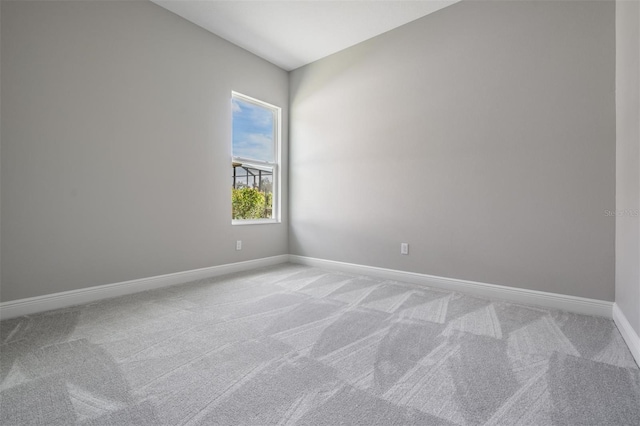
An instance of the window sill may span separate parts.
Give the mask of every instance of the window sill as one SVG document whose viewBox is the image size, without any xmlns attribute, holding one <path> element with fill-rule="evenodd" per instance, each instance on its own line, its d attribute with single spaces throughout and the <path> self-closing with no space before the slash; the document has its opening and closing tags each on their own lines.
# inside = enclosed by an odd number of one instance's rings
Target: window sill
<svg viewBox="0 0 640 426">
<path fill-rule="evenodd" d="M 279 220 L 275 219 L 249 219 L 247 220 L 232 220 L 232 225 L 254 225 L 273 224 L 277 224 L 281 223 Z"/>
</svg>

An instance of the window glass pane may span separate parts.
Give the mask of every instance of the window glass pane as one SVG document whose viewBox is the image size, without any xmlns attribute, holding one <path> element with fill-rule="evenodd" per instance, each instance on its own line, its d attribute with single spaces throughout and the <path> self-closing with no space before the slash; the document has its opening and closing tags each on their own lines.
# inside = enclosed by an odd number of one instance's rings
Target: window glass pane
<svg viewBox="0 0 640 426">
<path fill-rule="evenodd" d="M 273 217 L 273 167 L 259 167 L 235 162 L 231 164 L 233 169 L 232 180 L 232 219 L 236 220 L 249 219 L 265 219 Z"/>
<path fill-rule="evenodd" d="M 233 97 L 232 156 L 268 162 L 274 162 L 274 114 L 273 110 Z"/>
</svg>

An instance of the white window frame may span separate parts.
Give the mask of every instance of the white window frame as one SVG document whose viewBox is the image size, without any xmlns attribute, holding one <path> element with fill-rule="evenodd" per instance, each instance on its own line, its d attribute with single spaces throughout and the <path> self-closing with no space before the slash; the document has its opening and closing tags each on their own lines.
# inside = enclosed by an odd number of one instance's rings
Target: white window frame
<svg viewBox="0 0 640 426">
<path fill-rule="evenodd" d="M 244 166 L 263 170 L 268 169 L 272 169 L 272 217 L 261 219 L 232 219 L 232 225 L 245 225 L 264 224 L 281 223 L 281 124 L 282 108 L 232 90 L 231 102 L 236 99 L 272 110 L 274 115 L 274 132 L 273 136 L 274 144 L 274 162 L 267 162 L 254 159 L 233 156 L 233 136 L 231 137 L 230 144 L 232 154 L 231 159 L 231 164 L 236 163 L 240 163 Z M 233 125 L 233 114 L 231 121 Z M 230 197 L 229 202 L 232 202 Z"/>
</svg>

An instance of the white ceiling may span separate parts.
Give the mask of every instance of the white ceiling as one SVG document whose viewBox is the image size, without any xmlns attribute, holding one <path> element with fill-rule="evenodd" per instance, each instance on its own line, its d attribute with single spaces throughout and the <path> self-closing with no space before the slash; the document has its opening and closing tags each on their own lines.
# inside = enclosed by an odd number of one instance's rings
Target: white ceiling
<svg viewBox="0 0 640 426">
<path fill-rule="evenodd" d="M 295 69 L 436 11 L 461 0 L 296 0 L 212 0 L 206 1 L 184 0 L 150 0 L 155 3 L 286 70 Z"/>
</svg>

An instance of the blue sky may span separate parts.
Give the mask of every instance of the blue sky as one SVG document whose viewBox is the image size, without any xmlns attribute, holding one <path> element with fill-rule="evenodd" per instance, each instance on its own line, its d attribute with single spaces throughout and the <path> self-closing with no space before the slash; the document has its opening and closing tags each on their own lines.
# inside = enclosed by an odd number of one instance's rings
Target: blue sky
<svg viewBox="0 0 640 426">
<path fill-rule="evenodd" d="M 232 156 L 274 162 L 273 147 L 274 113 L 269 109 L 235 98 L 232 101 L 233 118 L 232 137 Z"/>
</svg>

